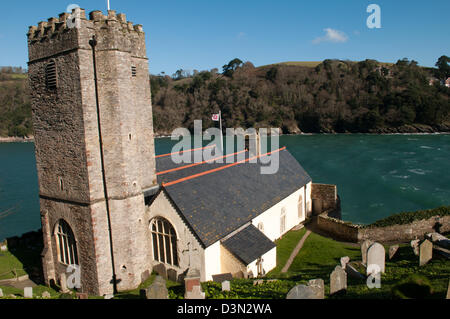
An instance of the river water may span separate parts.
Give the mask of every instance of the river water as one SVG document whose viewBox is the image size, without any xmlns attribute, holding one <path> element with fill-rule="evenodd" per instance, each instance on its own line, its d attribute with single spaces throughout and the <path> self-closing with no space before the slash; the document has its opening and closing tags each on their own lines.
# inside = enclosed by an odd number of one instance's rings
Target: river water
<svg viewBox="0 0 450 319">
<path fill-rule="evenodd" d="M 399 212 L 433 208 L 450 204 L 450 135 L 315 135 L 281 136 L 280 145 L 285 146 L 307 171 L 315 183 L 337 184 L 342 203 L 342 219 L 358 223 L 367 224 Z M 0 240 L 40 228 L 40 220 L 37 178 L 33 143 L 0 143 Z M 169 139 L 156 139 L 156 154 L 169 153 L 174 142 Z"/>
</svg>

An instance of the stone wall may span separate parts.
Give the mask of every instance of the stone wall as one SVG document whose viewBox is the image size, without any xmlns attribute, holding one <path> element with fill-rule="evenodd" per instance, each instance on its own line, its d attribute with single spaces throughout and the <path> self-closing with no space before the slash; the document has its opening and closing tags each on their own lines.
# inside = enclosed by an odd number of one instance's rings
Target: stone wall
<svg viewBox="0 0 450 319">
<path fill-rule="evenodd" d="M 336 208 L 338 196 L 337 193 L 337 185 L 316 184 L 312 184 L 311 197 L 313 204 L 313 214 L 317 215 L 327 210 L 331 209 Z"/>
<path fill-rule="evenodd" d="M 423 239 L 427 233 L 436 232 L 433 228 L 436 223 L 436 217 L 424 220 L 416 221 L 410 224 L 402 225 L 397 225 L 385 227 L 367 228 L 360 228 L 358 232 L 358 241 L 363 241 L 366 239 L 370 239 L 376 241 L 386 242 L 393 241 L 408 241 L 416 239 Z M 440 229 L 441 233 L 450 232 L 450 216 L 445 216 L 439 219 L 442 226 Z"/>
<path fill-rule="evenodd" d="M 329 217 L 327 212 L 317 215 L 316 223 L 319 229 L 330 235 L 335 238 L 346 241 L 351 242 L 358 242 L 359 227 L 351 223 L 345 222 L 341 220 Z"/>
<path fill-rule="evenodd" d="M 396 242 L 409 241 L 415 239 L 423 239 L 426 234 L 432 232 L 436 232 L 433 228 L 436 223 L 436 216 L 429 219 L 421 220 L 408 224 L 383 227 L 366 228 L 362 226 L 343 221 L 327 216 L 327 212 L 317 216 L 316 225 L 322 231 L 337 239 L 353 242 L 360 242 L 369 239 L 380 242 Z M 442 224 L 440 231 L 443 233 L 450 232 L 450 216 L 445 216 L 440 218 L 440 224 Z"/>
</svg>

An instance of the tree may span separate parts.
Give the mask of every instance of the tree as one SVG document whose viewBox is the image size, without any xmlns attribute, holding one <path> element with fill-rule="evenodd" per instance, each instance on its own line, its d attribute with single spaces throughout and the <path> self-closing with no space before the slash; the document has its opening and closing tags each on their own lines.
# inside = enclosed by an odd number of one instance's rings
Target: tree
<svg viewBox="0 0 450 319">
<path fill-rule="evenodd" d="M 446 79 L 450 77 L 450 67 L 449 62 L 450 64 L 450 58 L 447 56 L 444 55 L 440 57 L 436 63 L 436 66 L 438 69 L 436 74 L 438 78 L 445 81 Z"/>
<path fill-rule="evenodd" d="M 223 66 L 223 75 L 231 78 L 232 77 L 234 72 L 238 67 L 242 66 L 243 62 L 240 59 L 236 58 L 232 60 L 228 63 L 229 64 Z"/>
</svg>

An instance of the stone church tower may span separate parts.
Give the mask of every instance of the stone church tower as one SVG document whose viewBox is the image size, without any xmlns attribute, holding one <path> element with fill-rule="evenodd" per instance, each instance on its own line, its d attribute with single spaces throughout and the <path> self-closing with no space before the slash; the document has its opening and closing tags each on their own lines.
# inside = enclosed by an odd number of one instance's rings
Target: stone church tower
<svg viewBox="0 0 450 319">
<path fill-rule="evenodd" d="M 141 243 L 147 240 L 143 224 L 145 212 L 144 193 L 157 185 L 155 167 L 151 97 L 145 39 L 142 27 L 126 20 L 125 15 L 109 11 L 107 17 L 99 11 L 91 12 L 87 19 L 83 9 L 76 9 L 70 17 L 66 12 L 30 28 L 28 35 L 29 59 L 29 74 L 40 197 L 41 214 L 44 238 L 43 265 L 45 281 L 59 283 L 69 264 L 80 265 L 81 277 L 81 291 L 99 295 L 136 288 L 152 268 L 150 261 L 142 251 Z"/>
</svg>

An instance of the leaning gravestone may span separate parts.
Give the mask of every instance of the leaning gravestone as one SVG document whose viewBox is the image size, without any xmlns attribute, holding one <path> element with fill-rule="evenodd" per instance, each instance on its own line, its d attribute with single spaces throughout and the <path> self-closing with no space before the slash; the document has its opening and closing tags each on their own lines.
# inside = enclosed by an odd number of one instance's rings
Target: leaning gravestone
<svg viewBox="0 0 450 319">
<path fill-rule="evenodd" d="M 373 241 L 369 240 L 365 240 L 361 245 L 362 264 L 366 265 L 367 259 L 367 251 L 369 247 L 373 244 Z"/>
<path fill-rule="evenodd" d="M 373 273 L 374 269 L 373 270 L 374 265 L 378 266 L 381 273 L 385 273 L 385 251 L 384 246 L 378 243 L 373 243 L 369 248 L 367 252 L 367 275 Z"/>
<path fill-rule="evenodd" d="M 154 281 L 146 290 L 146 299 L 168 299 L 168 290 L 166 286 L 166 282 L 161 276 L 157 276 Z"/>
<path fill-rule="evenodd" d="M 429 240 L 425 240 L 419 247 L 419 266 L 422 266 L 426 264 L 432 259 L 433 245 Z"/>
<path fill-rule="evenodd" d="M 177 278 L 178 276 L 177 271 L 173 269 L 167 269 L 167 279 L 174 282 L 177 282 L 178 278 Z"/>
<path fill-rule="evenodd" d="M 342 257 L 340 260 L 341 266 L 343 269 L 346 269 L 346 265 L 350 262 L 350 258 L 348 256 L 344 256 L 346 257 Z"/>
<path fill-rule="evenodd" d="M 167 279 L 167 272 L 166 268 L 164 264 L 159 264 L 153 267 L 153 271 L 157 273 L 157 274 L 165 279 Z"/>
<path fill-rule="evenodd" d="M 33 298 L 33 288 L 31 287 L 25 287 L 24 290 L 24 298 Z"/>
<path fill-rule="evenodd" d="M 341 266 L 336 266 L 335 270 L 331 273 L 330 278 L 330 295 L 332 295 L 341 291 L 346 291 L 347 287 L 347 274 L 344 269 L 343 270 Z"/>
<path fill-rule="evenodd" d="M 432 244 L 435 244 L 441 247 L 446 249 L 450 249 L 450 239 L 438 233 L 431 233 L 426 235 L 426 237 L 434 243 Z"/>
<path fill-rule="evenodd" d="M 223 273 L 225 274 L 212 275 L 212 278 L 214 282 L 221 283 L 224 281 L 229 281 L 233 279 L 233 275 L 230 273 Z"/>
<path fill-rule="evenodd" d="M 389 260 L 390 260 L 394 257 L 397 252 L 399 248 L 399 245 L 394 245 L 395 246 L 391 246 L 389 249 Z"/>
<path fill-rule="evenodd" d="M 230 291 L 230 281 L 223 281 L 222 284 L 222 291 Z"/>
<path fill-rule="evenodd" d="M 415 255 L 418 256 L 419 256 L 419 246 L 420 240 L 416 239 L 418 240 L 412 240 L 410 243 L 411 246 Z"/>
<path fill-rule="evenodd" d="M 291 289 L 287 295 L 286 299 L 323 299 L 323 298 L 320 293 L 320 292 L 317 288 L 310 286 L 302 285 L 298 285 Z"/>
</svg>

